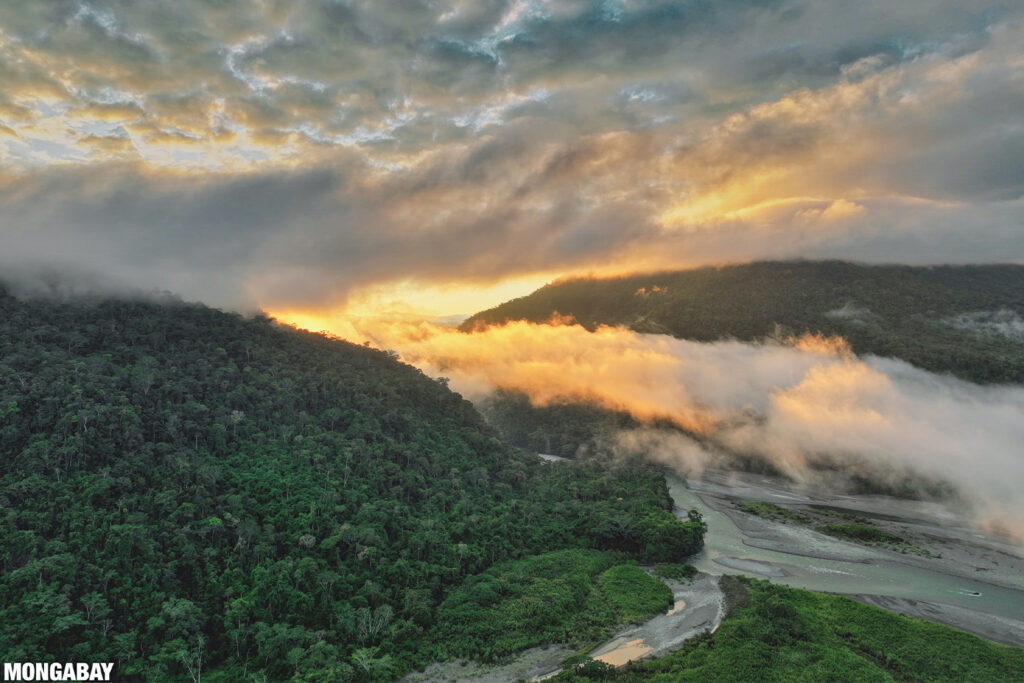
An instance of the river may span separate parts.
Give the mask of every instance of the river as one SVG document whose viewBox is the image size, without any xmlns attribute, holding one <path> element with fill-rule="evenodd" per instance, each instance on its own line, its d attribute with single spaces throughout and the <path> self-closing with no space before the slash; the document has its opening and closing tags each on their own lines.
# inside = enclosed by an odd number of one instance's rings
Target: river
<svg viewBox="0 0 1024 683">
<path fill-rule="evenodd" d="M 678 515 L 685 518 L 685 510 L 696 509 L 703 515 L 708 527 L 704 549 L 688 561 L 700 570 L 712 574 L 744 574 L 763 577 L 789 586 L 832 593 L 885 595 L 939 603 L 1016 620 L 1024 619 L 1024 590 L 995 585 L 893 561 L 882 551 L 866 549 L 867 561 L 826 560 L 799 554 L 801 548 L 793 548 L 792 553 L 755 547 L 744 542 L 744 533 L 727 515 L 708 506 L 679 476 L 668 474 L 667 481 Z M 736 559 L 752 561 L 747 564 Z"/>
</svg>

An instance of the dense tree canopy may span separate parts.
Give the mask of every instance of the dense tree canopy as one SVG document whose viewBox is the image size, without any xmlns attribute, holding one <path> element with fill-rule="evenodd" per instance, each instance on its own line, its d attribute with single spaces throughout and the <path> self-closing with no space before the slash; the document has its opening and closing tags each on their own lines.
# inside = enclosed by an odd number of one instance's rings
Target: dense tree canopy
<svg viewBox="0 0 1024 683">
<path fill-rule="evenodd" d="M 617 431 L 637 427 L 642 424 L 625 412 L 617 412 L 596 404 L 568 398 L 542 406 L 534 405 L 525 393 L 501 389 L 497 389 L 479 403 L 479 409 L 486 419 L 511 444 L 531 451 L 571 458 L 581 455 L 600 453 L 607 448 L 607 444 Z"/>
<path fill-rule="evenodd" d="M 301 680 L 388 679 L 448 653 L 444 643 L 425 637 L 451 588 L 500 561 L 563 548 L 591 548 L 629 554 L 641 560 L 675 561 L 701 547 L 703 528 L 674 518 L 662 475 L 654 468 L 596 462 L 546 464 L 499 441 L 470 404 L 440 383 L 378 351 L 287 328 L 260 316 L 250 319 L 172 300 L 20 300 L 0 290 L 0 647 L 7 661 L 114 661 L 119 679 L 176 678 Z"/>
</svg>

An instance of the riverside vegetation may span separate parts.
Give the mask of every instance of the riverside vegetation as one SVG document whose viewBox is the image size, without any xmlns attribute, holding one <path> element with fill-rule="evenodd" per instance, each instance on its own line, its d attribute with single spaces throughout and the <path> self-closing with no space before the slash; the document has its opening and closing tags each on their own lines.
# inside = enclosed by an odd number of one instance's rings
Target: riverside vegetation
<svg viewBox="0 0 1024 683">
<path fill-rule="evenodd" d="M 825 507 L 810 505 L 803 513 L 790 510 L 774 503 L 758 501 L 748 501 L 735 504 L 740 511 L 772 521 L 806 525 L 820 532 L 834 537 L 864 545 L 875 546 L 903 553 L 911 553 L 927 557 L 940 557 L 898 535 L 877 527 L 864 517 L 846 512 Z"/>
<path fill-rule="evenodd" d="M 8 661 L 114 661 L 118 680 L 293 681 L 392 680 L 431 662 L 469 656 L 491 662 L 537 644 L 562 643 L 584 652 L 620 625 L 643 620 L 671 605 L 671 591 L 634 563 L 656 563 L 655 572 L 685 581 L 694 572 L 679 561 L 701 548 L 705 527 L 697 515 L 685 522 L 674 518 L 664 476 L 656 467 L 595 457 L 549 464 L 505 444 L 462 397 L 386 353 L 283 327 L 264 317 L 246 318 L 172 300 L 19 300 L 0 289 L 0 649 Z M 723 579 L 733 610 L 720 629 L 661 659 L 617 670 L 585 659 L 562 674 L 642 680 L 946 679 L 1011 680 L 1024 670 L 1020 651 L 832 596 Z"/>
<path fill-rule="evenodd" d="M 553 681 L 601 680 L 629 682 L 724 681 L 934 681 L 1019 681 L 1024 673 L 1024 649 L 999 645 L 943 625 L 891 613 L 847 598 L 785 587 L 754 579 L 723 577 L 722 582 L 731 608 L 717 631 L 691 639 L 678 651 L 655 660 L 636 663 L 617 669 L 586 661 L 570 666 Z"/>
<path fill-rule="evenodd" d="M 449 643 L 449 653 L 493 661 L 530 647 L 560 643 L 585 650 L 596 645 L 610 634 L 614 627 L 629 623 L 639 623 L 673 606 L 673 594 L 666 584 L 652 577 L 634 563 L 624 563 L 621 554 L 588 550 L 572 550 L 555 552 L 500 564 L 468 580 L 450 594 L 438 610 L 438 640 Z"/>
</svg>

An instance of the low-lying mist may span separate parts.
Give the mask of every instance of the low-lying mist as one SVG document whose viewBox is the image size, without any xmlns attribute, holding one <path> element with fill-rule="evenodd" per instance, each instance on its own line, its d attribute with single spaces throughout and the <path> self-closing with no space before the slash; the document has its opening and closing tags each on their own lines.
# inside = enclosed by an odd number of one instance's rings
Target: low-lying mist
<svg viewBox="0 0 1024 683">
<path fill-rule="evenodd" d="M 870 356 L 857 358 L 840 339 L 809 337 L 755 343 L 728 341 L 701 343 L 607 327 L 590 332 L 577 325 L 514 323 L 469 334 L 426 323 L 364 323 L 354 326 L 362 337 L 391 350 L 431 375 L 448 377 L 454 389 L 477 401 L 497 388 L 525 392 L 536 405 L 565 400 L 585 400 L 628 413 L 645 422 L 672 421 L 680 431 L 648 427 L 618 432 L 610 446 L 619 453 L 645 456 L 689 473 L 720 463 L 723 452 L 761 458 L 793 479 L 816 487 L 830 483 L 824 473 L 831 471 L 837 488 L 848 475 L 885 480 L 917 473 L 925 481 L 943 480 L 951 483 L 977 523 L 1006 531 L 1024 541 L 1024 499 L 1018 486 L 1024 477 L 1024 386 L 982 386 L 920 370 L 902 361 Z"/>
</svg>

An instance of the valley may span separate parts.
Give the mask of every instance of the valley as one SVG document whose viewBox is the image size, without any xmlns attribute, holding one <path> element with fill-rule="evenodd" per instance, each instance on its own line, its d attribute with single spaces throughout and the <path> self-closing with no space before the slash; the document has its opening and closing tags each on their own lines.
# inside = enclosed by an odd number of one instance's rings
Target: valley
<svg viewBox="0 0 1024 683">
<path fill-rule="evenodd" d="M 766 683 L 1024 683 L 1024 2 L 781 0 L 24 0 L 0 3 L 0 647 L 4 681 L 99 680 L 127 683 Z"/>
<path fill-rule="evenodd" d="M 838 464 L 826 461 L 788 478 L 757 458 L 722 459 L 732 468 L 683 467 L 670 449 L 698 438 L 669 421 L 650 421 L 570 397 L 542 406 L 511 390 L 474 404 L 389 352 L 170 299 L 19 298 L 0 290 L 0 387 L 3 503 L 0 644 L 17 659 L 78 656 L 88 650 L 115 662 L 124 680 L 239 679 L 306 681 L 571 679 L 592 676 L 638 681 L 680 665 L 697 677 L 724 665 L 772 669 L 794 656 L 825 672 L 842 670 L 849 656 L 866 672 L 908 672 L 869 638 L 870 629 L 882 629 L 907 652 L 942 661 L 930 644 L 937 638 L 978 655 L 974 670 L 1002 675 L 1022 668 L 1024 592 L 1020 549 L 995 526 L 984 530 L 951 485 L 902 473 L 889 483 L 860 468 L 856 477 L 827 479 Z M 615 446 L 625 433 L 648 435 L 627 453 Z M 516 447 L 537 443 L 556 452 L 539 456 Z M 839 625 L 852 619 L 869 631 L 847 631 Z M 894 612 L 929 620 L 902 622 Z"/>
<path fill-rule="evenodd" d="M 586 652 L 587 656 L 619 668 L 633 661 L 655 660 L 682 648 L 686 641 L 718 628 L 727 611 L 719 582 L 722 576 L 745 575 L 796 588 L 851 597 L 865 604 L 959 629 L 1005 645 L 1024 647 L 1024 561 L 1020 549 L 1003 538 L 982 535 L 958 520 L 956 513 L 943 505 L 882 496 L 826 495 L 807 491 L 776 477 L 737 472 L 705 472 L 689 479 L 667 471 L 666 478 L 677 515 L 685 519 L 688 509 L 698 509 L 708 526 L 703 549 L 686 560 L 700 572 L 694 581 L 668 581 L 676 601 L 672 609 L 639 625 L 622 629 L 600 645 Z M 927 543 L 930 556 L 887 551 L 835 539 L 827 535 L 742 511 L 750 502 L 770 504 L 798 515 L 827 503 L 828 515 L 848 514 L 905 534 L 912 529 L 915 540 Z M 464 681 L 546 680 L 560 674 L 563 663 L 576 655 L 571 648 L 553 646 L 525 651 L 504 664 L 488 665 L 462 660 L 430 667 L 405 679 L 409 681 Z M 550 463 L 567 462 L 564 457 L 540 455 Z"/>
</svg>

